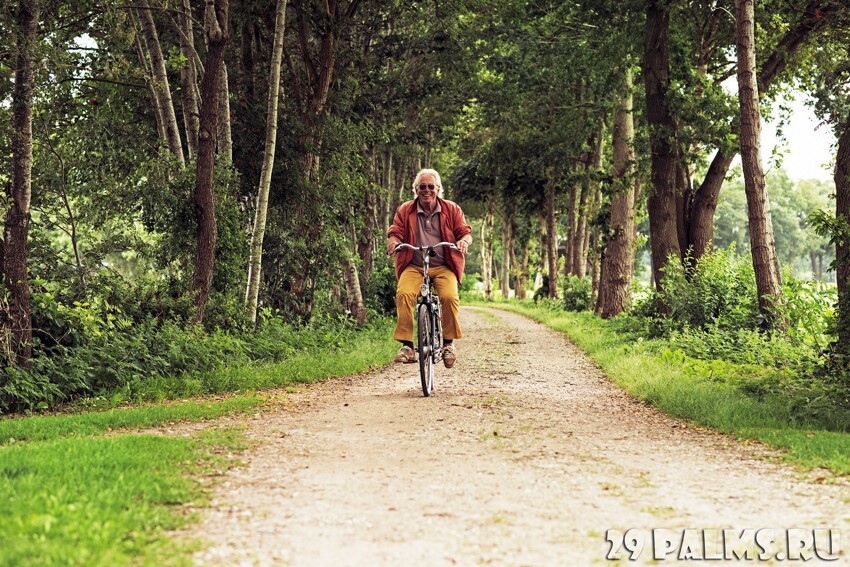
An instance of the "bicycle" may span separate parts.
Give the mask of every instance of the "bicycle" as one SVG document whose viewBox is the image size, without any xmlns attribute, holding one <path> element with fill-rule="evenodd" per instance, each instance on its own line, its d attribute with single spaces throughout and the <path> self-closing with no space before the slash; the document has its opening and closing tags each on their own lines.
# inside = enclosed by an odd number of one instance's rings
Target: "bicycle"
<svg viewBox="0 0 850 567">
<path fill-rule="evenodd" d="M 436 255 L 435 249 L 442 247 L 448 247 L 454 250 L 459 250 L 456 244 L 448 242 L 441 242 L 432 246 L 423 246 L 417 247 L 402 242 L 395 247 L 396 252 L 405 248 L 418 252 L 422 255 L 423 267 L 423 282 L 420 286 L 420 291 L 416 306 L 417 322 L 417 350 L 419 358 L 420 374 L 423 393 L 426 398 L 433 392 L 435 375 L 434 367 L 442 358 L 443 353 L 442 344 L 441 305 L 439 299 L 432 288 L 432 283 L 429 273 L 430 258 Z"/>
</svg>

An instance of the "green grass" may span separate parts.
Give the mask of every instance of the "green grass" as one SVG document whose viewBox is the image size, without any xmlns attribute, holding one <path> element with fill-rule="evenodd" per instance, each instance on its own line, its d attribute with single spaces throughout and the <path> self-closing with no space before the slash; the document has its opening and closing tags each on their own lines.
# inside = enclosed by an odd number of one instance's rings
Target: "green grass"
<svg viewBox="0 0 850 567">
<path fill-rule="evenodd" d="M 202 401 L 191 401 L 168 405 L 157 405 L 129 408 L 123 408 L 64 415 L 55 415 L 5 419 L 0 422 L 0 445 L 26 441 L 50 440 L 71 437 L 91 436 L 117 429 L 151 427 L 177 421 L 194 421 L 217 418 L 229 414 L 248 411 L 260 405 L 262 401 L 257 395 L 244 395 L 222 400 L 206 402 Z"/>
<path fill-rule="evenodd" d="M 650 352 L 640 344 L 614 332 L 607 322 L 589 313 L 561 312 L 519 303 L 472 303 L 517 312 L 540 322 L 566 335 L 580 348 L 617 384 L 633 396 L 655 406 L 665 413 L 745 439 L 752 439 L 783 450 L 786 460 L 805 468 L 822 467 L 839 474 L 850 474 L 850 434 L 839 431 L 827 431 L 817 424 L 809 423 L 795 415 L 792 400 L 778 396 L 751 397 L 716 375 L 700 371 L 705 365 L 695 365 L 682 354 L 679 358 Z"/>
<path fill-rule="evenodd" d="M 105 410 L 0 419 L 0 565 L 188 565 L 190 544 L 169 539 L 165 531 L 180 527 L 193 519 L 184 512 L 183 504 L 203 505 L 206 497 L 198 477 L 229 466 L 231 462 L 219 454 L 241 450 L 245 443 L 241 433 L 230 430 L 209 430 L 190 438 L 134 434 L 131 430 L 175 422 L 213 419 L 227 414 L 254 411 L 279 393 L 256 393 L 265 388 L 282 387 L 360 372 L 389 363 L 396 346 L 391 338 L 391 321 L 385 320 L 364 331 L 339 340 L 330 339 L 325 346 L 309 346 L 283 362 L 232 367 L 165 380 L 148 379 L 134 393 L 111 392 L 64 409 L 67 413 L 84 406 L 106 406 Z M 218 399 L 181 400 L 190 396 L 206 396 L 225 392 L 238 392 Z M 149 401 L 137 407 L 112 407 L 129 399 Z M 120 435 L 102 435 L 119 429 Z"/>
<path fill-rule="evenodd" d="M 163 532 L 183 526 L 190 519 L 178 505 L 189 502 L 200 503 L 206 498 L 200 484 L 191 478 L 228 465 L 215 452 L 240 449 L 239 433 L 213 431 L 194 438 L 176 438 L 148 435 L 128 435 L 109 437 L 67 438 L 13 445 L 0 449 L 0 565 L 46 565 L 188 564 L 187 545 L 167 538 Z"/>
</svg>

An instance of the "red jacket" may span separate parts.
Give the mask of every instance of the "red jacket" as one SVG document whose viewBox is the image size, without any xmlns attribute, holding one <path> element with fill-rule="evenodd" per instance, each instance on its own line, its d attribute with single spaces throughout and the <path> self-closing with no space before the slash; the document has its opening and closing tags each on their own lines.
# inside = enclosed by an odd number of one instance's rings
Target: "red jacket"
<svg viewBox="0 0 850 567">
<path fill-rule="evenodd" d="M 455 243 L 466 235 L 471 234 L 472 230 L 465 220 L 464 214 L 460 207 L 454 202 L 438 198 L 441 208 L 441 232 L 443 241 Z M 417 200 L 411 200 L 400 205 L 396 212 L 392 225 L 387 232 L 388 237 L 395 237 L 408 244 L 416 246 L 417 222 Z M 465 264 L 464 255 L 459 251 L 446 249 L 445 261 L 450 270 L 456 275 L 458 282 L 462 281 Z M 398 279 L 403 271 L 412 261 L 414 252 L 410 250 L 401 250 L 395 256 L 395 271 Z"/>
</svg>

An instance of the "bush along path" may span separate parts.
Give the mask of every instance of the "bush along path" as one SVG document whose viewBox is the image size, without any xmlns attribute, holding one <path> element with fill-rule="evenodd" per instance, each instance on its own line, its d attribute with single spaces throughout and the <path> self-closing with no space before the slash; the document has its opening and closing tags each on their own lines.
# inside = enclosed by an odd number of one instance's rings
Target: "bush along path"
<svg viewBox="0 0 850 567">
<path fill-rule="evenodd" d="M 415 364 L 400 366 L 302 388 L 283 406 L 246 419 L 246 433 L 254 448 L 245 454 L 246 465 L 227 472 L 198 523 L 180 536 L 207 543 L 193 558 L 200 564 L 383 565 L 414 564 L 585 565 L 630 555 L 614 544 L 628 528 L 641 545 L 636 564 L 652 563 L 655 552 L 667 559 L 723 555 L 725 549 L 710 545 L 723 528 L 734 530 L 741 540 L 726 552 L 761 554 L 764 559 L 788 556 L 787 536 L 804 535 L 805 553 L 817 551 L 824 559 L 839 551 L 819 528 L 848 529 L 846 506 L 850 490 L 843 478 L 818 469 L 803 470 L 782 463 L 782 454 L 758 444 L 748 444 L 665 415 L 632 398 L 611 383 L 587 357 L 557 333 L 518 314 L 465 307 L 462 315 L 466 336 L 460 343 L 460 361 L 451 371 L 440 367 L 434 397 L 422 398 Z M 652 529 L 664 530 L 657 549 L 652 547 Z"/>
</svg>

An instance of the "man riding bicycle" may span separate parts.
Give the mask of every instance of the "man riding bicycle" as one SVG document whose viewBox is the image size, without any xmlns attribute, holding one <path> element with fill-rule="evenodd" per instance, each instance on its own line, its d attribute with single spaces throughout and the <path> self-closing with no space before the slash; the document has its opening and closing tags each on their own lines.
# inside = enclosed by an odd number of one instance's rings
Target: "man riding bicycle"
<svg viewBox="0 0 850 567">
<path fill-rule="evenodd" d="M 423 275 L 422 259 L 409 250 L 394 251 L 399 242 L 417 246 L 431 246 L 443 241 L 456 243 L 459 251 L 443 247 L 435 250 L 436 255 L 430 259 L 430 274 L 442 307 L 443 359 L 446 368 L 451 368 L 456 360 L 456 351 L 453 341 L 463 336 L 458 322 L 459 306 L 458 284 L 462 280 L 465 262 L 464 255 L 472 241 L 472 229 L 466 222 L 461 206 L 442 198 L 441 176 L 434 169 L 423 169 L 416 176 L 413 186 L 415 199 L 404 203 L 397 209 L 392 225 L 387 232 L 388 240 L 387 251 L 389 256 L 395 255 L 395 270 L 398 281 L 396 298 L 397 308 L 397 324 L 393 338 L 401 342 L 402 346 L 395 357 L 395 362 L 416 363 L 416 352 L 413 346 L 414 325 L 413 312 Z"/>
</svg>

